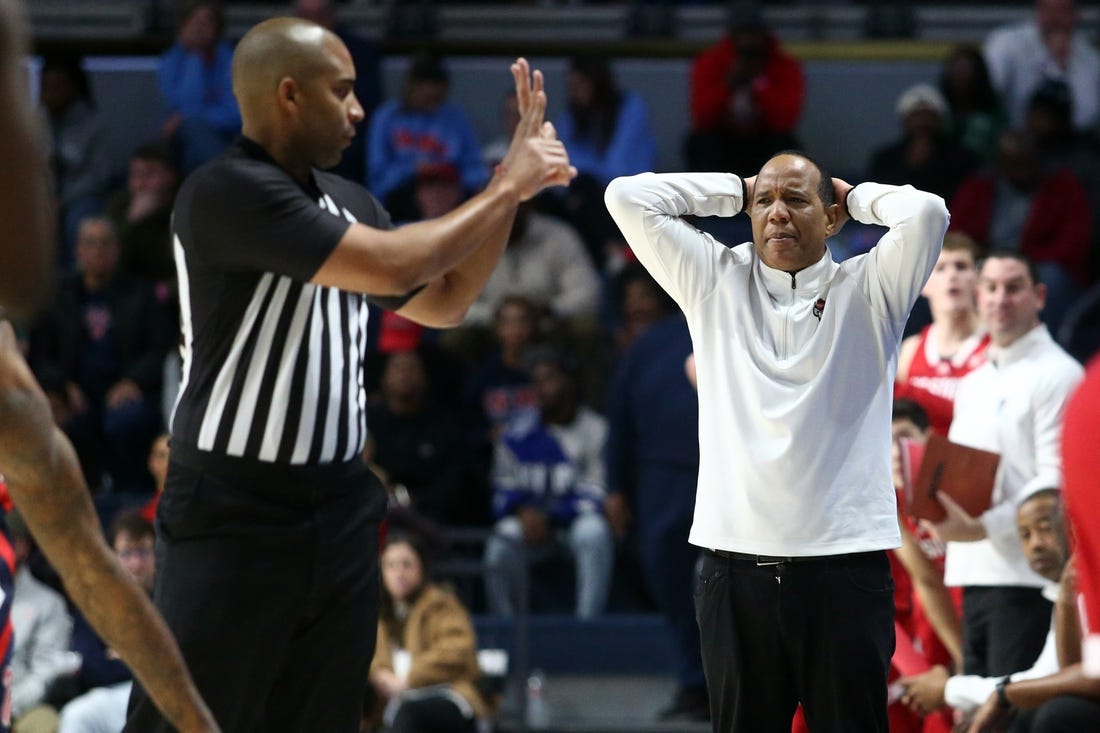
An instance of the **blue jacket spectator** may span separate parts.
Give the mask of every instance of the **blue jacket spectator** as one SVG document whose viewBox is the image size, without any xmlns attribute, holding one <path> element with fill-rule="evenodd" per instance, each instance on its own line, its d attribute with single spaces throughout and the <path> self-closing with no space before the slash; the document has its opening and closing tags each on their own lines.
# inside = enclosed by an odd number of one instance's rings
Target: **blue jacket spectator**
<svg viewBox="0 0 1100 733">
<path fill-rule="evenodd" d="M 179 145 L 183 170 L 187 172 L 220 153 L 239 132 L 241 124 L 240 113 L 232 90 L 231 69 L 233 50 L 230 44 L 221 38 L 224 27 L 224 19 L 220 6 L 211 0 L 193 0 L 186 4 L 182 13 L 176 44 L 162 55 L 158 72 L 159 87 L 170 116 L 164 125 L 163 134 Z"/>
<path fill-rule="evenodd" d="M 644 101 L 637 94 L 619 90 L 606 59 L 591 57 L 577 57 L 572 60 L 568 76 L 568 109 L 554 121 L 559 137 L 569 151 L 571 163 L 577 167 L 579 174 L 591 176 L 604 186 L 614 178 L 654 170 L 657 158 L 657 146 Z"/>
<path fill-rule="evenodd" d="M 368 150 L 368 179 L 370 191 L 384 203 L 394 221 L 409 221 L 421 218 L 412 193 L 421 167 L 448 164 L 458 169 L 460 181 L 467 195 L 482 189 L 488 179 L 488 172 L 482 160 L 479 143 L 467 116 L 458 105 L 447 100 L 450 79 L 438 58 L 425 56 L 415 60 L 408 73 L 402 98 L 390 100 L 379 106 L 371 120 Z"/>
</svg>

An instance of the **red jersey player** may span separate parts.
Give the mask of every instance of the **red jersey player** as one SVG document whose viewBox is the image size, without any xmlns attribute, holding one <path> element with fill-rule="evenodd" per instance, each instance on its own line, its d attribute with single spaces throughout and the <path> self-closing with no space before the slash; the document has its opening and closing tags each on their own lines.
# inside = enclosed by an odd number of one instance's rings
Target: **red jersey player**
<svg viewBox="0 0 1100 733">
<path fill-rule="evenodd" d="M 1100 431 L 1100 357 L 1096 357 L 1088 366 L 1084 380 L 1073 395 L 1066 407 L 1062 439 L 1064 487 L 1067 508 L 1075 541 L 1077 588 L 1080 595 L 1080 620 L 1082 628 L 1083 663 L 1085 674 L 1100 678 L 1100 505 L 1100 494 L 1097 490 L 1100 479 L 1100 452 L 1096 439 Z"/>
<path fill-rule="evenodd" d="M 934 432 L 946 437 L 953 413 L 953 402 L 958 380 L 983 363 L 990 338 L 980 326 L 975 296 L 977 279 L 977 245 L 967 236 L 958 232 L 949 232 L 945 237 L 940 257 L 922 293 L 928 300 L 934 322 L 919 333 L 904 340 L 900 347 L 894 397 L 911 399 L 921 405 L 928 415 Z"/>
</svg>

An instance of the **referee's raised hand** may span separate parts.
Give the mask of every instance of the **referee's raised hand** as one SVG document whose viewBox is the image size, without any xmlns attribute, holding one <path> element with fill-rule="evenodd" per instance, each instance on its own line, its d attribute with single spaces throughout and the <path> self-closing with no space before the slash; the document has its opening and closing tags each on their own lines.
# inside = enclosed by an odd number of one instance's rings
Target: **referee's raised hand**
<svg viewBox="0 0 1100 733">
<path fill-rule="evenodd" d="M 496 172 L 496 176 L 506 176 L 514 182 L 522 200 L 528 200 L 548 186 L 567 185 L 577 174 L 576 168 L 571 165 L 564 144 L 558 139 L 553 124 L 545 120 L 546 100 L 541 70 L 532 71 L 526 59 L 520 58 L 511 65 L 520 117 L 508 151 Z"/>
</svg>

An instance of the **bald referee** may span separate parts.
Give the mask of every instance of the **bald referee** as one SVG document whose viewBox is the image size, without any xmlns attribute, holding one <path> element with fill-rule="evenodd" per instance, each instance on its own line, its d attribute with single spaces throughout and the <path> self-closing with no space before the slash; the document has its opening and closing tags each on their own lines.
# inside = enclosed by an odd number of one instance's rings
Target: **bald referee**
<svg viewBox="0 0 1100 733">
<path fill-rule="evenodd" d="M 53 422 L 49 404 L 22 357 L 10 323 L 0 321 L 0 469 L 12 497 L 46 556 L 62 577 L 69 595 L 110 648 L 115 649 L 153 694 L 154 699 L 177 729 L 192 733 L 218 730 L 189 676 L 174 641 L 145 594 L 106 545 L 72 446 Z M 22 6 L 13 0 L 0 0 L 0 158 L 5 164 L 0 179 L 0 216 L 4 237 L 0 250 L 0 305 L 14 316 L 29 316 L 49 292 L 52 254 L 45 157 L 36 135 L 20 64 L 27 43 Z M 6 731 L 11 711 L 0 709 L 0 730 Z"/>
<path fill-rule="evenodd" d="M 183 383 L 172 421 L 172 455 L 167 485 L 158 509 L 158 574 L 155 601 L 175 635 L 200 690 L 225 731 L 357 732 L 375 639 L 378 604 L 377 522 L 385 506 L 382 489 L 360 459 L 367 431 L 362 373 L 370 298 L 417 322 L 438 328 L 457 324 L 484 285 L 506 244 L 517 205 L 549 185 L 566 184 L 575 174 L 564 147 L 543 119 L 546 101 L 541 76 L 521 59 L 511 66 L 522 117 L 509 151 L 485 191 L 445 217 L 392 230 L 387 212 L 361 186 L 321 171 L 338 163 L 364 113 L 353 92 L 355 71 L 347 49 L 334 34 L 308 21 L 279 17 L 252 28 L 236 46 L 232 83 L 242 114 L 243 136 L 225 155 L 201 167 L 182 185 L 173 216 L 184 346 Z M 136 687 L 126 731 L 145 733 L 170 729 Z"/>
</svg>

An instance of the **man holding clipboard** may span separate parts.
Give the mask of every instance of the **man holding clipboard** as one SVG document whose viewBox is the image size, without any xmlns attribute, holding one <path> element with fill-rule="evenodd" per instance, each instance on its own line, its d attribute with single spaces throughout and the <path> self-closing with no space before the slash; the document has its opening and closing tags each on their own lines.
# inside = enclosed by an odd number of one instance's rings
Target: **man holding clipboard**
<svg viewBox="0 0 1100 733">
<path fill-rule="evenodd" d="M 1041 487 L 1061 486 L 1060 427 L 1065 401 L 1082 376 L 1082 367 L 1056 344 L 1038 317 L 1046 299 L 1046 287 L 1040 282 L 1034 264 L 1017 252 L 997 251 L 986 257 L 979 271 L 978 307 L 992 339 L 987 363 L 960 381 L 949 438 L 951 442 L 1000 454 L 989 510 L 972 515 L 943 491 L 936 494 L 946 516 L 933 525 L 939 537 L 948 543 L 945 581 L 949 586 L 963 586 L 964 673 L 986 676 L 1007 674 L 1030 666 L 1039 654 L 1049 625 L 1050 603 L 1040 595 L 1044 580 L 1029 568 L 1016 536 L 1015 511 L 1019 499 Z"/>
</svg>

